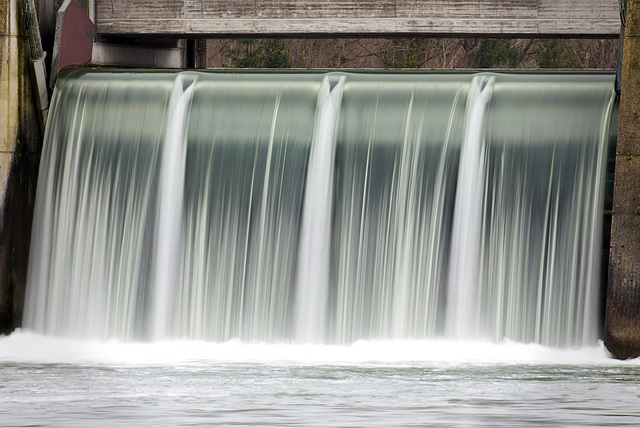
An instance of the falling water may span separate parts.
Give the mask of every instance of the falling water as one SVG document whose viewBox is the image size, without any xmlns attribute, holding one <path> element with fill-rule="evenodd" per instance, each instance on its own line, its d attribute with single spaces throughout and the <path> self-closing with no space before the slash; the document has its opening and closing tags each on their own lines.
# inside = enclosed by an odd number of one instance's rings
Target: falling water
<svg viewBox="0 0 640 428">
<path fill-rule="evenodd" d="M 470 79 L 459 81 L 443 76 L 435 76 L 430 79 L 389 79 L 383 83 L 373 77 L 349 78 L 345 85 L 337 142 L 335 182 L 332 269 L 332 306 L 334 315 L 331 332 L 332 340 L 338 343 L 350 343 L 361 338 L 424 338 L 441 334 L 446 290 L 445 286 L 457 165 L 463 135 L 465 103 Z"/>
<path fill-rule="evenodd" d="M 452 235 L 452 243 L 447 306 L 447 323 L 446 328 L 447 336 L 458 339 L 471 339 L 478 337 L 480 316 L 477 304 L 480 298 L 479 291 L 480 254 L 481 250 L 481 227 L 483 206 L 485 166 L 485 135 L 486 111 L 493 89 L 494 76 L 476 76 L 472 81 L 467 104 L 465 134 L 461 155 L 457 186 Z"/>
<path fill-rule="evenodd" d="M 333 190 L 334 151 L 336 128 L 345 77 L 340 77 L 331 89 L 331 79 L 325 77 L 319 95 L 318 119 L 315 129 L 315 135 L 309 162 L 302 219 L 297 277 L 296 302 L 295 339 L 300 342 L 322 343 L 326 335 L 326 314 L 329 289 L 331 222 Z"/>
<path fill-rule="evenodd" d="M 152 282 L 155 286 L 153 290 L 151 314 L 149 318 L 152 339 L 166 337 L 172 326 L 170 322 L 172 309 L 171 302 L 175 299 L 173 288 L 177 280 L 180 240 L 182 229 L 182 204 L 175 202 L 183 200 L 186 149 L 185 144 L 185 125 L 188 121 L 189 109 L 196 79 L 188 75 L 180 74 L 176 78 L 170 98 L 166 121 L 167 127 L 160 167 L 160 177 L 155 237 Z"/>
<path fill-rule="evenodd" d="M 204 73 L 133 73 L 75 71 L 58 81 L 43 150 L 35 212 L 24 327 L 44 334 L 82 338 L 159 339 L 175 337 L 219 341 L 352 343 L 358 339 L 455 338 L 521 341 L 560 346 L 592 345 L 597 338 L 599 289 L 598 274 L 604 165 L 615 98 L 610 75 L 365 75 L 347 74 L 255 75 Z"/>
<path fill-rule="evenodd" d="M 193 100 L 188 132 L 187 165 L 185 183 L 181 268 L 182 273 L 175 303 L 174 330 L 182 337 L 221 341 L 237 338 L 269 342 L 285 340 L 291 332 L 296 263 L 306 176 L 322 78 L 317 76 L 271 76 L 251 81 L 244 76 L 218 76 L 201 75 Z"/>
</svg>

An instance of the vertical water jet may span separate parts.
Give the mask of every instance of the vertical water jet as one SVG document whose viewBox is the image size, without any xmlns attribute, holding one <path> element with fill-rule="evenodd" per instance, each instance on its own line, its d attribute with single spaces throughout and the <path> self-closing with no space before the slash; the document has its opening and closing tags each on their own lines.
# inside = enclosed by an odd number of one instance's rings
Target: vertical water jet
<svg viewBox="0 0 640 428">
<path fill-rule="evenodd" d="M 170 107 L 167 112 L 165 137 L 161 155 L 157 208 L 154 251 L 152 262 L 151 289 L 151 313 L 149 317 L 149 337 L 156 340 L 164 338 L 171 333 L 173 326 L 173 302 L 176 298 L 179 269 L 179 258 L 181 251 L 183 200 L 185 177 L 186 151 L 187 136 L 186 131 L 192 98 L 194 93 L 197 76 L 186 74 L 178 74 L 175 80 L 169 102 Z"/>
<path fill-rule="evenodd" d="M 449 277 L 447 295 L 446 336 L 459 339 L 477 338 L 479 334 L 480 311 L 479 307 L 482 239 L 482 213 L 484 206 L 484 195 L 486 158 L 485 133 L 486 114 L 493 90 L 494 76 L 476 76 L 472 81 L 467 101 L 467 105 L 464 142 L 461 151 L 460 166 L 458 175 L 453 224 L 451 253 L 449 261 Z"/>
<path fill-rule="evenodd" d="M 318 100 L 318 110 L 305 188 L 305 198 L 303 206 L 297 272 L 295 309 L 296 313 L 295 330 L 295 340 L 301 343 L 321 343 L 326 339 L 329 284 L 332 218 L 335 140 L 345 77 L 324 77 Z"/>
</svg>

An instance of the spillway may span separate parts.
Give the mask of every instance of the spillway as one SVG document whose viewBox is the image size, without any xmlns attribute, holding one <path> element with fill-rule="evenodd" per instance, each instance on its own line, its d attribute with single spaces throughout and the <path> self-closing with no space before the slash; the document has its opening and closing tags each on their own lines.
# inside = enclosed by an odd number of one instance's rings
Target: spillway
<svg viewBox="0 0 640 428">
<path fill-rule="evenodd" d="M 131 72 L 78 70 L 60 78 L 54 94 L 41 161 L 31 246 L 24 327 L 41 334 L 88 339 L 156 340 L 182 338 L 221 342 L 237 338 L 247 342 L 349 344 L 361 339 L 411 339 L 436 338 L 526 342 L 562 347 L 593 345 L 599 336 L 603 185 L 608 147 L 615 131 L 613 76 L 605 75 L 405 74 L 229 74 L 210 72 Z"/>
</svg>

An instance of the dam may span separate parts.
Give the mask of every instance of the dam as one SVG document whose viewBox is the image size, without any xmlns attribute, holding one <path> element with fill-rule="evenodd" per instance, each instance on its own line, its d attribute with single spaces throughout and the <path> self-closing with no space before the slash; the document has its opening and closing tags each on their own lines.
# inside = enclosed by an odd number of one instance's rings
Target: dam
<svg viewBox="0 0 640 428">
<path fill-rule="evenodd" d="M 618 360 L 637 355 L 633 277 L 636 244 L 634 87 L 637 22 L 628 18 L 621 98 L 616 94 L 613 73 L 373 72 L 244 72 L 89 67 L 61 70 L 54 90 L 41 152 L 24 143 L 2 154 L 15 165 L 6 200 L 0 255 L 15 264 L 25 247 L 30 251 L 24 314 L 13 312 L 21 327 L 0 338 L 1 420 L 7 425 L 98 426 L 464 426 L 612 426 L 637 424 L 638 359 Z M 97 32 L 92 45 L 102 52 L 165 55 L 159 38 L 273 35 L 281 38 L 303 30 L 315 35 L 432 34 L 464 35 L 488 27 L 485 35 L 615 37 L 620 30 L 616 2 L 504 1 L 502 14 L 492 0 L 458 2 L 467 8 L 454 10 L 449 2 L 429 16 L 411 16 L 412 2 L 346 2 L 342 20 L 334 8 L 274 8 L 279 2 L 215 2 L 174 2 L 145 14 L 132 12 L 144 2 L 83 2 Z M 6 272 L 13 295 L 0 283 L 1 309 L 20 301 L 20 269 Z M 602 219 L 613 217 L 610 280 L 605 288 L 601 259 L 608 241 Z M 616 157 L 616 185 L 612 212 L 603 212 L 610 167 Z M 25 191 L 36 186 L 23 167 L 35 158 L 40 164 L 36 195 Z M 29 222 L 34 212 L 33 227 L 23 234 L 14 220 Z M 15 247 L 27 235 L 31 245 Z"/>
<path fill-rule="evenodd" d="M 0 339 L 0 370 L 4 376 L 2 420 L 15 426 L 24 423 L 159 426 L 197 424 L 288 426 L 470 425 L 492 421 L 501 426 L 626 424 L 640 417 L 633 404 L 639 362 L 612 360 L 600 340 L 602 306 L 598 269 L 603 177 L 607 149 L 615 139 L 617 107 L 612 74 L 572 75 L 305 73 L 301 74 L 86 70 L 62 74 L 53 97 L 39 177 L 24 328 Z"/>
</svg>

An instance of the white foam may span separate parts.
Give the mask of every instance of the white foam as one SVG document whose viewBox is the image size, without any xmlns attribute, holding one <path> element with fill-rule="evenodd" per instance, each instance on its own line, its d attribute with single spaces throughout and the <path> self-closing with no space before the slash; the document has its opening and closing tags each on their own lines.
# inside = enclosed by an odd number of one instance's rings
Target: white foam
<svg viewBox="0 0 640 428">
<path fill-rule="evenodd" d="M 498 343 L 438 340 L 368 341 L 360 341 L 348 346 L 297 344 L 259 344 L 242 342 L 238 340 L 221 343 L 187 340 L 155 342 L 151 343 L 111 341 L 84 341 L 43 336 L 24 331 L 17 331 L 10 335 L 0 338 L 0 363 L 63 364 L 77 365 L 136 366 L 161 366 L 194 365 L 218 363 L 241 363 L 308 365 L 400 365 L 431 366 L 525 364 L 611 366 L 624 365 L 640 365 L 640 360 L 618 361 L 611 358 L 602 344 L 580 349 L 556 349 L 534 344 L 525 344 L 509 342 Z"/>
</svg>

